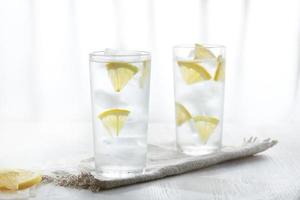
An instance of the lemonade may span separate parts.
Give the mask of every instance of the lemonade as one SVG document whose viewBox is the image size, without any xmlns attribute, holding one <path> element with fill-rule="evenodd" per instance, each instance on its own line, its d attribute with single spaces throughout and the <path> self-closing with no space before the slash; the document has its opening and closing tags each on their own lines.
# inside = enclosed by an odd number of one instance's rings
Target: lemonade
<svg viewBox="0 0 300 200">
<path fill-rule="evenodd" d="M 142 172 L 146 163 L 148 110 L 150 71 L 150 54 L 146 52 L 120 51 L 107 50 L 102 52 L 97 52 L 90 54 L 90 65 L 93 123 L 96 170 L 100 175 L 112 177 L 127 176 L 133 174 Z"/>
<path fill-rule="evenodd" d="M 223 114 L 223 105 L 225 69 L 224 52 L 224 47 L 221 46 L 197 45 L 178 46 L 174 48 L 174 75 L 175 97 L 176 119 L 176 139 L 178 149 L 184 153 L 196 155 L 212 153 L 218 150 L 221 145 Z"/>
</svg>

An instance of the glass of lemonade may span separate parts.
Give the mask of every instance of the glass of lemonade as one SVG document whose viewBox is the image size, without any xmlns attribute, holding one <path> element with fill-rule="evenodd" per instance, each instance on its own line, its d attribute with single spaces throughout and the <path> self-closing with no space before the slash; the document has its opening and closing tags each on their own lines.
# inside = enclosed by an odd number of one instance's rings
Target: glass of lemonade
<svg viewBox="0 0 300 200">
<path fill-rule="evenodd" d="M 147 140 L 148 118 L 149 87 L 150 77 L 150 53 L 142 51 L 126 51 L 106 49 L 105 51 L 94 52 L 90 54 L 90 72 L 92 105 L 92 113 L 94 140 L 95 164 L 97 174 L 102 176 L 111 177 L 121 177 L 130 176 L 138 173 L 142 173 L 146 165 Z"/>
<path fill-rule="evenodd" d="M 225 47 L 220 45 L 204 45 L 196 44 L 194 45 L 180 45 L 174 47 L 174 89 L 175 97 L 176 119 L 176 134 L 177 148 L 184 153 L 194 155 L 202 155 L 212 153 L 219 150 L 221 146 L 224 97 L 225 60 Z"/>
</svg>

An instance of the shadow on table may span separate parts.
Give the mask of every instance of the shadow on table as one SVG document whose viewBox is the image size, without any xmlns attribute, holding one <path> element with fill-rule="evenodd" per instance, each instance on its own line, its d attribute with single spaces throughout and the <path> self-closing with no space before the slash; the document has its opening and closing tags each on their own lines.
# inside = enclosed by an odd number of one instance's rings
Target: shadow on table
<svg viewBox="0 0 300 200">
<path fill-rule="evenodd" d="M 264 164 L 264 163 L 270 159 L 268 156 L 264 155 L 257 155 L 253 156 L 250 156 L 245 158 L 228 161 L 216 165 L 201 169 L 200 170 L 191 172 L 192 173 L 196 173 L 201 174 L 205 173 L 206 176 L 207 174 L 208 173 L 212 173 L 220 171 L 229 170 L 233 171 L 236 169 L 241 169 L 245 167 L 251 167 L 253 164 L 258 165 Z"/>
</svg>

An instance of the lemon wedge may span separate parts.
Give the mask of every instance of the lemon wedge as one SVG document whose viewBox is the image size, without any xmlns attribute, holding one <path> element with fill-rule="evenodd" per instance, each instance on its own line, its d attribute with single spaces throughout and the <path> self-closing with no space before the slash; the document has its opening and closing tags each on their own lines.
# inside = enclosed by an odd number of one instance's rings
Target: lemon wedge
<svg viewBox="0 0 300 200">
<path fill-rule="evenodd" d="M 131 64 L 123 62 L 110 62 L 106 64 L 107 71 L 114 89 L 116 92 L 120 92 L 126 85 L 131 78 L 138 72 L 138 68 L 135 66 Z"/>
<path fill-rule="evenodd" d="M 98 117 L 102 122 L 107 131 L 112 135 L 116 135 L 117 136 L 119 135 L 121 130 L 125 124 L 127 120 L 128 116 L 130 112 L 129 110 L 121 109 L 110 109 L 101 113 Z"/>
<path fill-rule="evenodd" d="M 222 57 L 223 56 L 218 56 L 217 61 L 217 68 L 214 76 L 214 80 L 217 81 L 224 81 L 225 77 L 225 73 L 224 64 L 225 61 L 224 60 Z"/>
<path fill-rule="evenodd" d="M 180 126 L 187 121 L 189 121 L 190 120 L 192 116 L 191 115 L 185 107 L 181 104 L 176 102 L 175 104 L 176 114 L 176 123 L 179 127 Z"/>
<path fill-rule="evenodd" d="M 195 44 L 195 59 L 209 59 L 216 58 L 216 57 L 210 50 L 199 44 Z"/>
<path fill-rule="evenodd" d="M 197 63 L 193 61 L 177 61 L 178 65 L 179 65 L 182 77 L 187 84 L 192 84 L 197 83 L 197 82 L 211 79 L 211 75 L 206 71 L 204 67 Z"/>
<path fill-rule="evenodd" d="M 38 174 L 34 172 L 23 170 L 0 170 L 0 190 L 20 190 L 24 189 L 29 188 L 40 183 L 42 179 L 42 177 Z"/>
<path fill-rule="evenodd" d="M 194 120 L 195 127 L 198 132 L 199 136 L 201 140 L 204 144 L 207 142 L 212 133 L 213 133 L 219 122 L 219 121 L 217 118 L 205 116 L 197 116 L 193 117 L 193 122 Z"/>
<path fill-rule="evenodd" d="M 148 79 L 148 78 L 150 74 L 150 69 L 151 61 L 149 60 L 145 60 L 144 62 L 143 60 L 143 65 L 142 74 L 140 80 L 140 87 L 143 88 Z"/>
</svg>

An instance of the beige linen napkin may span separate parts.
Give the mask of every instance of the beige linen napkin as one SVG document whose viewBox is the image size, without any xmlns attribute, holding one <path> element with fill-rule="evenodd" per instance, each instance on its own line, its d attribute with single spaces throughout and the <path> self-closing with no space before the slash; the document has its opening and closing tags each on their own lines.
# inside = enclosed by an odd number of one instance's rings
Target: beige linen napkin
<svg viewBox="0 0 300 200">
<path fill-rule="evenodd" d="M 260 141 L 255 138 L 251 138 L 245 141 L 241 146 L 223 147 L 220 151 L 213 154 L 202 156 L 191 156 L 172 150 L 153 145 L 149 145 L 148 150 L 148 160 L 147 167 L 144 174 L 141 174 L 133 177 L 125 178 L 106 178 L 95 175 L 94 168 L 94 159 L 92 158 L 81 161 L 78 167 L 73 170 L 67 171 L 66 170 L 62 171 L 61 170 L 55 171 L 43 177 L 43 183 L 53 183 L 62 186 L 90 190 L 94 192 L 99 192 L 103 190 L 144 182 L 150 181 L 176 175 L 185 173 L 218 164 L 219 163 L 236 159 L 242 159 L 264 151 L 274 146 L 277 142 L 276 140 L 267 139 Z"/>
</svg>

